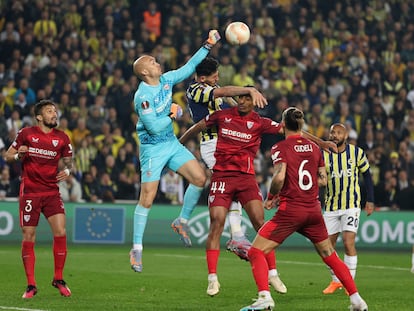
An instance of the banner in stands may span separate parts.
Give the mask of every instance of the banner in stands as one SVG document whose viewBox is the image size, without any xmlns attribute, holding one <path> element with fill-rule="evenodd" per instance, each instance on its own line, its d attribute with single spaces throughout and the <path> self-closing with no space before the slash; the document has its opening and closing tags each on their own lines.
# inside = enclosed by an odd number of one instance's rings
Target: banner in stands
<svg viewBox="0 0 414 311">
<path fill-rule="evenodd" d="M 132 224 L 135 204 L 76 204 L 66 203 L 68 243 L 89 243 L 128 244 L 132 243 Z M 363 212 L 361 217 L 357 243 L 359 248 L 402 249 L 410 248 L 414 243 L 414 212 L 376 212 L 368 218 Z M 150 212 L 144 236 L 144 244 L 153 244 L 177 246 L 183 245 L 178 235 L 172 231 L 170 224 L 179 214 L 181 206 L 159 205 L 154 205 Z M 18 207 L 17 202 L 0 202 L 0 242 L 12 242 L 21 243 L 21 232 L 18 219 Z M 207 238 L 209 225 L 209 215 L 207 206 L 197 206 L 189 223 L 193 245 L 203 247 Z M 37 232 L 37 241 L 51 241 L 50 227 L 42 216 Z M 308 247 L 311 243 L 297 233 L 285 240 L 284 246 L 291 247 Z M 256 236 L 248 218 L 244 214 L 242 226 L 251 240 Z M 229 238 L 229 231 L 227 222 L 221 241 L 223 246 Z M 265 211 L 265 219 L 270 219 L 275 211 Z M 341 243 L 338 243 L 338 248 L 341 248 Z"/>
</svg>

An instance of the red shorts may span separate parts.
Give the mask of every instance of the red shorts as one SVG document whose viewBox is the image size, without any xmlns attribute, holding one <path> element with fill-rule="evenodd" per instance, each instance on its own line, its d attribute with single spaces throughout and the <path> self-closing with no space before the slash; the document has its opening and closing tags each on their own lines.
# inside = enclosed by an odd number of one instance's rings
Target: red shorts
<svg viewBox="0 0 414 311">
<path fill-rule="evenodd" d="M 244 206 L 248 201 L 257 200 L 263 201 L 262 195 L 254 175 L 234 172 L 214 172 L 212 176 L 208 201 L 209 207 L 220 206 L 228 208 L 230 207 L 232 201 L 240 202 Z"/>
<path fill-rule="evenodd" d="M 64 204 L 59 193 L 56 193 L 56 195 L 40 196 L 31 196 L 31 194 L 26 194 L 21 196 L 19 201 L 20 221 L 20 226 L 37 226 L 39 221 L 40 215 L 42 212 L 46 218 L 47 218 L 60 213 L 65 214 Z"/>
<path fill-rule="evenodd" d="M 258 234 L 263 237 L 278 243 L 282 244 L 287 237 L 296 232 L 300 233 L 314 243 L 318 243 L 328 238 L 328 234 L 325 225 L 321 210 L 316 209 L 312 209 L 309 211 L 303 208 L 295 210 L 295 207 L 284 210 L 278 210 L 275 214 L 272 219 L 268 221 L 259 229 Z"/>
</svg>

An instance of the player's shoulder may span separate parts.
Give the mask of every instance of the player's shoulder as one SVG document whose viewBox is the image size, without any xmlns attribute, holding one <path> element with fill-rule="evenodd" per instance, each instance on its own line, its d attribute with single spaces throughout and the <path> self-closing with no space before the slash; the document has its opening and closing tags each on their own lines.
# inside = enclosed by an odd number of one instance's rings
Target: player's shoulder
<svg viewBox="0 0 414 311">
<path fill-rule="evenodd" d="M 27 126 L 20 129 L 17 134 L 21 136 L 29 135 L 31 134 L 38 133 L 40 129 L 39 128 L 38 126 Z"/>
<path fill-rule="evenodd" d="M 251 114 L 251 118 L 255 120 L 255 121 L 261 123 L 259 124 L 267 125 L 278 126 L 279 124 L 279 123 L 270 118 L 261 116 L 258 112 L 254 111 Z"/>
<path fill-rule="evenodd" d="M 361 154 L 365 154 L 365 150 L 364 152 L 363 148 L 357 146 L 353 144 L 347 144 L 346 148 L 348 148 L 349 152 L 349 154 L 354 155 Z"/>
<path fill-rule="evenodd" d="M 62 130 L 55 128 L 53 130 L 53 134 L 58 137 L 62 139 L 69 140 L 70 140 L 68 135 Z"/>
</svg>

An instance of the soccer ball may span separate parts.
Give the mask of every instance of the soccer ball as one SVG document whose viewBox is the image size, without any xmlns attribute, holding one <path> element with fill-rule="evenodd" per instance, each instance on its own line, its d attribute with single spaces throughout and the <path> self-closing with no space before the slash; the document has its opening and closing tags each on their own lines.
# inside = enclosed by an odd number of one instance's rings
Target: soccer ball
<svg viewBox="0 0 414 311">
<path fill-rule="evenodd" d="M 244 23 L 242 22 L 232 22 L 226 27 L 225 34 L 226 40 L 232 45 L 241 45 L 247 43 L 250 37 L 250 30 L 248 26 Z"/>
</svg>

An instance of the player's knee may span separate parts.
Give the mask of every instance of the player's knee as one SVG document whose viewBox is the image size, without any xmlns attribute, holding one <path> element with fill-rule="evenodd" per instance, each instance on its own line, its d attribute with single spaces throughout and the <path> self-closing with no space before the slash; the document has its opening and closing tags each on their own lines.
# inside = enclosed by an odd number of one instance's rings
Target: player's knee
<svg viewBox="0 0 414 311">
<path fill-rule="evenodd" d="M 193 184 L 198 187 L 203 188 L 204 188 L 205 184 L 206 184 L 207 178 L 205 174 L 203 174 L 205 173 L 201 174 L 195 178 Z"/>
</svg>

